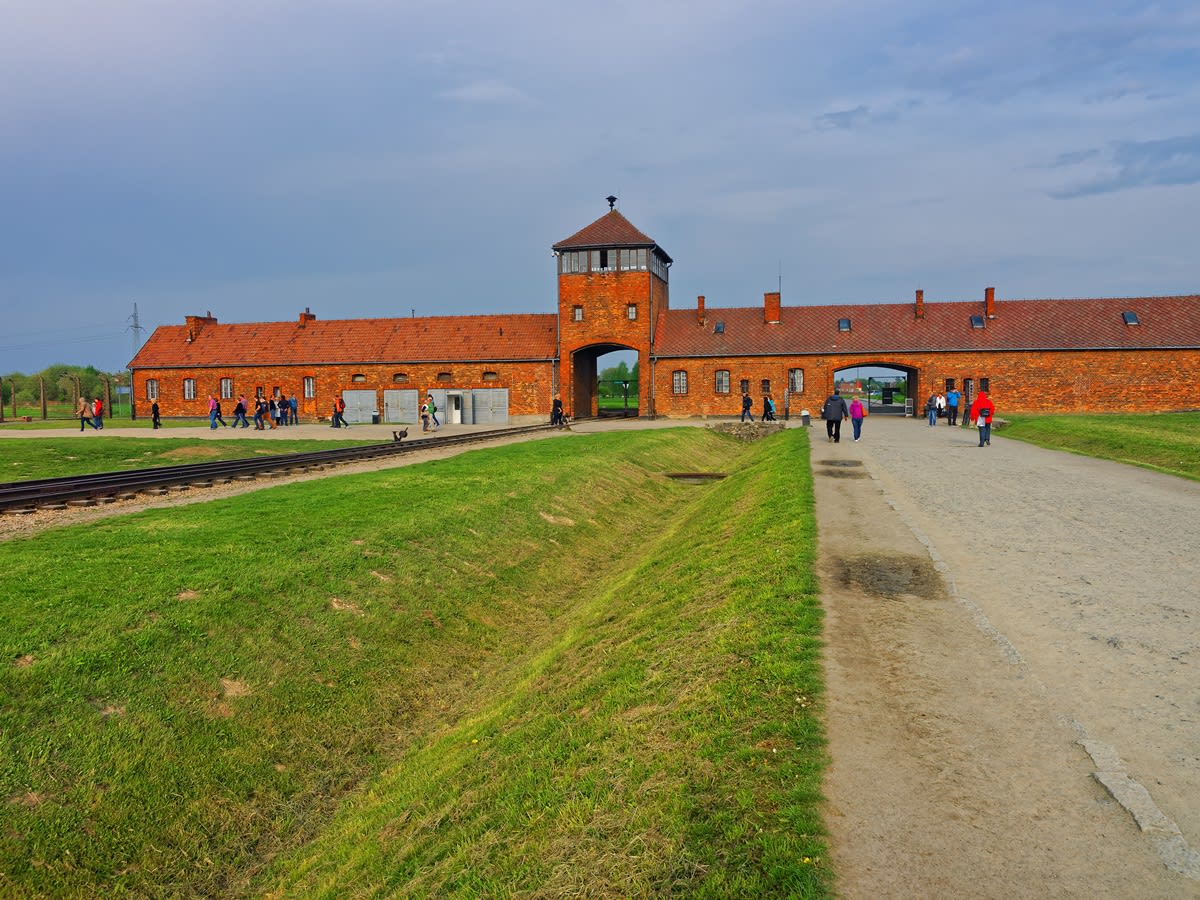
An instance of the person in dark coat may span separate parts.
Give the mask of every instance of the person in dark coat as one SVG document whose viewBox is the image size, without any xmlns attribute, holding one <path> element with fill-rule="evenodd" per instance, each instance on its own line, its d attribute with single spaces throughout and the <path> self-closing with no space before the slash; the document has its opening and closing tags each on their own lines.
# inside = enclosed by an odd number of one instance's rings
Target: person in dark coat
<svg viewBox="0 0 1200 900">
<path fill-rule="evenodd" d="M 821 417 L 826 421 L 827 437 L 830 442 L 840 443 L 840 430 L 842 421 L 849 417 L 849 409 L 844 399 L 840 395 L 840 391 L 836 389 L 825 401 L 822 410 Z"/>
</svg>

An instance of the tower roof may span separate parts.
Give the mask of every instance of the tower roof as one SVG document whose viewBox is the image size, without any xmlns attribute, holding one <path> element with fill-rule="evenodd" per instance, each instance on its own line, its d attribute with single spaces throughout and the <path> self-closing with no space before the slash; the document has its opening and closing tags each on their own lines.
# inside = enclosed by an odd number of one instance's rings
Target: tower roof
<svg viewBox="0 0 1200 900">
<path fill-rule="evenodd" d="M 670 263 L 670 258 L 654 240 L 643 233 L 630 223 L 619 211 L 613 209 L 573 235 L 552 245 L 553 250 L 571 250 L 607 247 L 644 247 L 653 248 Z"/>
</svg>

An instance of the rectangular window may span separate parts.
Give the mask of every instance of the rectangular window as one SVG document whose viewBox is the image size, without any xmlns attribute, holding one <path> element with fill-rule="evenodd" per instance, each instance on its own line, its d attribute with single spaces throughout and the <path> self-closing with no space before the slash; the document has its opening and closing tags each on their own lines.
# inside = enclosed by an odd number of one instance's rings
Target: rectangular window
<svg viewBox="0 0 1200 900">
<path fill-rule="evenodd" d="M 227 377 L 220 380 L 220 393 L 221 399 L 232 399 L 233 395 L 233 379 Z"/>
<path fill-rule="evenodd" d="M 672 382 L 673 394 L 678 395 L 686 395 L 688 392 L 688 385 L 687 372 L 684 370 L 675 370 L 672 375 Z"/>
<path fill-rule="evenodd" d="M 745 394 L 749 392 L 749 379 L 740 379 L 740 393 Z"/>
<path fill-rule="evenodd" d="M 159 383 L 157 379 L 148 379 L 146 383 L 146 398 L 151 401 L 156 401 L 159 397 Z"/>
<path fill-rule="evenodd" d="M 720 394 L 730 394 L 730 374 L 729 370 L 716 370 L 714 380 L 714 392 Z"/>
<path fill-rule="evenodd" d="M 983 377 L 979 379 L 979 390 L 982 392 L 990 392 L 990 378 Z"/>
<path fill-rule="evenodd" d="M 955 390 L 956 379 L 952 378 L 945 378 L 945 389 L 947 392 Z"/>
<path fill-rule="evenodd" d="M 583 321 L 583 308 L 580 304 L 573 307 L 573 321 Z"/>
<path fill-rule="evenodd" d="M 195 380 L 191 378 L 187 378 L 183 380 L 183 396 L 184 400 L 195 400 L 196 396 L 196 389 Z"/>
<path fill-rule="evenodd" d="M 788 370 L 788 389 L 791 394 L 798 394 L 803 393 L 804 387 L 804 369 L 794 368 Z"/>
<path fill-rule="evenodd" d="M 305 376 L 303 379 L 303 394 L 306 399 L 315 399 L 315 376 Z"/>
<path fill-rule="evenodd" d="M 637 319 L 637 304 L 627 304 L 627 318 L 632 321 Z"/>
<path fill-rule="evenodd" d="M 255 395 L 257 399 L 262 399 L 265 397 L 264 388 L 261 386 L 257 386 L 255 389 Z"/>
<path fill-rule="evenodd" d="M 770 379 L 763 379 L 760 384 L 761 394 L 767 394 L 771 393 Z"/>
</svg>

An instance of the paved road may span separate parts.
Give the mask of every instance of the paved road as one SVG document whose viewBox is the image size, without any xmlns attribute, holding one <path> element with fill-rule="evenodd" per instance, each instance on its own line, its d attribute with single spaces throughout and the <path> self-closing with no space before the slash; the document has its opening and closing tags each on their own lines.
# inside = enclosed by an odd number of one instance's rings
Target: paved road
<svg viewBox="0 0 1200 900">
<path fill-rule="evenodd" d="M 1088 885 L 1108 896 L 1200 897 L 1200 611 L 1200 484 L 1140 469 L 1032 447 L 994 434 L 991 447 L 979 448 L 975 431 L 874 416 L 866 421 L 862 443 L 827 444 L 823 428 L 811 431 L 827 599 L 833 775 L 830 784 L 835 839 L 857 845 L 841 858 L 841 866 L 901 870 L 923 838 L 912 827 L 943 831 L 924 851 L 975 881 L 966 885 L 970 896 L 1000 896 L 984 873 L 1025 870 L 1028 896 L 1075 896 Z M 872 551 L 904 553 L 914 548 L 941 572 L 946 599 L 906 595 L 891 603 L 873 601 L 839 581 L 834 558 L 870 560 Z M 944 804 L 915 816 L 884 796 L 895 766 L 895 789 L 911 804 Z M 830 462 L 859 462 L 868 479 L 828 478 Z M 878 871 L 864 880 L 846 879 L 853 897 L 890 883 Z M 892 828 L 874 828 L 881 809 L 896 817 Z M 1111 869 L 1095 877 L 1078 864 L 1082 854 L 1094 869 Z M 890 724 L 881 703 L 904 709 Z M 898 890 L 892 896 L 921 896 L 921 891 Z M 890 747 L 863 747 L 868 738 Z M 1044 856 L 1029 864 L 1016 855 Z"/>
</svg>

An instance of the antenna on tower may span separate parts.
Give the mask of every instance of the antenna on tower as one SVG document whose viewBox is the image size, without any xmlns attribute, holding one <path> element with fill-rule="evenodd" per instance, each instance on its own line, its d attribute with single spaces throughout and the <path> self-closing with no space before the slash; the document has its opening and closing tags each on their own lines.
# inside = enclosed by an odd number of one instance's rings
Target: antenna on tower
<svg viewBox="0 0 1200 900">
<path fill-rule="evenodd" d="M 132 355 L 136 355 L 141 346 L 141 332 L 144 330 L 140 324 L 138 314 L 137 306 L 134 302 L 133 309 L 133 313 L 129 318 L 132 324 L 125 329 L 133 332 L 133 340 Z"/>
</svg>

